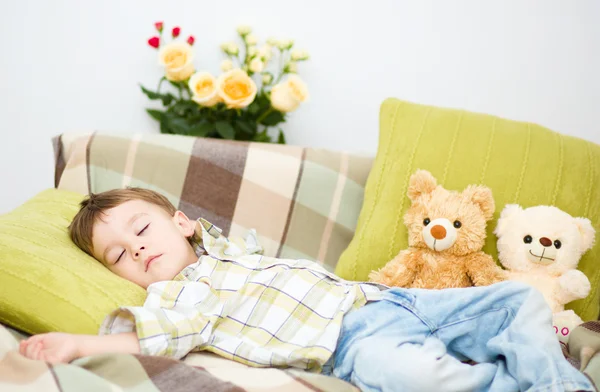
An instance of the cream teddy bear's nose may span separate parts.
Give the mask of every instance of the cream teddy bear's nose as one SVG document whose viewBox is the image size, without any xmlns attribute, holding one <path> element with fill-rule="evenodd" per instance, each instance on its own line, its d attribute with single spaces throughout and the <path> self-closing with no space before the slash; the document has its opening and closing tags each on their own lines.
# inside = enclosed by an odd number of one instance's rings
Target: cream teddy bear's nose
<svg viewBox="0 0 600 392">
<path fill-rule="evenodd" d="M 539 240 L 539 241 L 544 247 L 548 247 L 552 246 L 552 241 L 546 237 L 541 237 Z"/>
</svg>

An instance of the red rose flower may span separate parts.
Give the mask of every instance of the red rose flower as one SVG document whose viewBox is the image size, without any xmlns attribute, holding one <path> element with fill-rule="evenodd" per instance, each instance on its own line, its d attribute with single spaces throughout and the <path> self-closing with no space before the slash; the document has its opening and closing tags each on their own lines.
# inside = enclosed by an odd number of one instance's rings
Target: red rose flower
<svg viewBox="0 0 600 392">
<path fill-rule="evenodd" d="M 189 36 L 187 40 L 187 42 L 189 45 L 193 45 L 195 41 L 195 40 L 194 36 Z"/>
<path fill-rule="evenodd" d="M 148 40 L 148 44 L 154 48 L 158 48 L 160 43 L 160 41 L 159 37 L 154 36 Z"/>
<path fill-rule="evenodd" d="M 180 27 L 174 27 L 172 30 L 172 34 L 173 38 L 175 38 L 179 36 L 181 31 Z"/>
</svg>

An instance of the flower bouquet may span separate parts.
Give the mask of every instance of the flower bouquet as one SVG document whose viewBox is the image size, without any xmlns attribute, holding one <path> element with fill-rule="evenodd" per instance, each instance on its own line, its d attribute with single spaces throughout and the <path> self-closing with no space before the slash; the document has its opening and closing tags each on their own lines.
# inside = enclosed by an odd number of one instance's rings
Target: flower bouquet
<svg viewBox="0 0 600 392">
<path fill-rule="evenodd" d="M 160 35 L 148 39 L 148 44 L 158 50 L 160 64 L 164 67 L 164 74 L 154 91 L 141 85 L 142 92 L 151 100 L 160 100 L 164 110 L 147 109 L 148 113 L 159 122 L 161 133 L 251 141 L 285 143 L 285 135 L 279 125 L 286 121 L 287 114 L 297 109 L 299 105 L 308 99 L 307 86 L 297 74 L 298 63 L 309 59 L 307 51 L 293 49 L 294 41 L 270 39 L 259 48 L 257 38 L 248 26 L 238 26 L 237 32 L 242 42 L 241 47 L 233 41 L 220 45 L 225 58 L 221 64 L 221 74 L 216 76 L 206 70 L 197 70 L 194 65 L 193 45 L 196 39 L 191 35 L 184 41 L 179 39 L 182 30 L 178 27 L 172 29 L 170 42 L 166 43 L 163 37 L 163 22 L 157 22 L 155 26 Z M 273 141 L 269 130 L 273 127 L 277 127 Z"/>
</svg>

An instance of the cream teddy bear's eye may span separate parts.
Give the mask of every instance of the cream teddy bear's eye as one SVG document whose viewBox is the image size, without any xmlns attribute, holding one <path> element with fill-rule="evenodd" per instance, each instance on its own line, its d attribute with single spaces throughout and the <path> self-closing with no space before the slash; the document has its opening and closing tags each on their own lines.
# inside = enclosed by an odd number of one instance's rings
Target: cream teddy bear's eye
<svg viewBox="0 0 600 392">
<path fill-rule="evenodd" d="M 555 240 L 554 243 L 554 245 L 556 249 L 560 249 L 562 245 L 561 241 L 559 240 Z"/>
<path fill-rule="evenodd" d="M 532 243 L 533 238 L 529 235 L 526 235 L 523 239 L 524 243 L 528 243 L 526 244 Z"/>
<path fill-rule="evenodd" d="M 424 226 L 426 226 L 431 222 L 429 218 L 425 218 L 423 222 Z"/>
</svg>

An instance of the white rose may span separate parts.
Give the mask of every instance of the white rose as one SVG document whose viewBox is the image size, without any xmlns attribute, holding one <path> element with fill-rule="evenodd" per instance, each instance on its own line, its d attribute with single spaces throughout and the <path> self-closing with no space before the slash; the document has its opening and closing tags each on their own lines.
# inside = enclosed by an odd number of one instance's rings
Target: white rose
<svg viewBox="0 0 600 392">
<path fill-rule="evenodd" d="M 307 60 L 309 57 L 309 55 L 307 51 L 303 50 L 298 50 L 296 49 L 291 52 L 291 59 L 295 61 L 300 61 Z"/>
<path fill-rule="evenodd" d="M 203 106 L 212 106 L 219 102 L 220 98 L 217 92 L 216 84 L 216 80 L 214 76 L 207 72 L 197 72 L 189 79 L 188 85 L 193 95 L 192 100 Z"/>
<path fill-rule="evenodd" d="M 216 83 L 218 94 L 229 108 L 243 108 L 248 106 L 255 98 L 257 91 L 257 87 L 254 81 L 249 77 L 247 73 L 240 69 L 234 69 L 219 76 Z"/>
<path fill-rule="evenodd" d="M 257 37 L 253 34 L 248 34 L 245 38 L 245 42 L 249 45 L 255 45 L 258 41 Z"/>
<path fill-rule="evenodd" d="M 271 37 L 266 40 L 267 44 L 271 46 L 278 46 L 279 42 L 276 38 Z"/>
<path fill-rule="evenodd" d="M 191 45 L 181 42 L 173 42 L 162 47 L 159 52 L 159 63 L 165 67 L 165 75 L 168 80 L 175 81 L 183 81 L 189 78 L 194 73 L 193 60 L 193 53 Z"/>
<path fill-rule="evenodd" d="M 259 58 L 255 58 L 250 62 L 249 69 L 254 73 L 258 73 L 262 71 L 264 67 L 263 63 Z"/>
<path fill-rule="evenodd" d="M 291 40 L 287 39 L 288 40 L 283 40 L 279 41 L 277 45 L 280 50 L 284 50 L 289 49 L 293 46 L 294 42 L 295 41 Z"/>
<path fill-rule="evenodd" d="M 273 80 L 273 75 L 269 73 L 264 73 L 262 77 L 262 82 L 267 85 L 271 83 Z"/>
<path fill-rule="evenodd" d="M 293 73 L 297 73 L 297 63 L 293 61 L 291 61 L 286 64 L 286 69 L 287 67 L 288 72 Z"/>
<path fill-rule="evenodd" d="M 239 25 L 237 28 L 237 32 L 242 36 L 244 36 L 248 34 L 252 31 L 252 28 L 250 26 L 246 25 Z"/>
<path fill-rule="evenodd" d="M 259 51 L 259 56 L 264 59 L 265 62 L 269 60 L 271 58 L 272 52 L 272 46 L 267 44 L 261 47 Z"/>
<path fill-rule="evenodd" d="M 252 46 L 248 47 L 248 56 L 251 57 L 255 57 L 257 53 L 258 55 L 258 50 L 256 46 Z"/>
<path fill-rule="evenodd" d="M 226 42 L 221 45 L 221 49 L 226 53 L 232 55 L 237 55 L 239 52 L 239 48 L 236 43 L 232 42 Z"/>
<path fill-rule="evenodd" d="M 297 109 L 300 103 L 307 101 L 309 96 L 306 84 L 296 75 L 290 75 L 286 81 L 276 84 L 271 90 L 271 103 L 274 108 L 282 112 L 289 112 Z"/>
<path fill-rule="evenodd" d="M 220 65 L 220 69 L 224 72 L 226 72 L 232 69 L 233 69 L 233 63 L 231 60 L 227 59 L 226 59 L 222 61 Z"/>
</svg>

